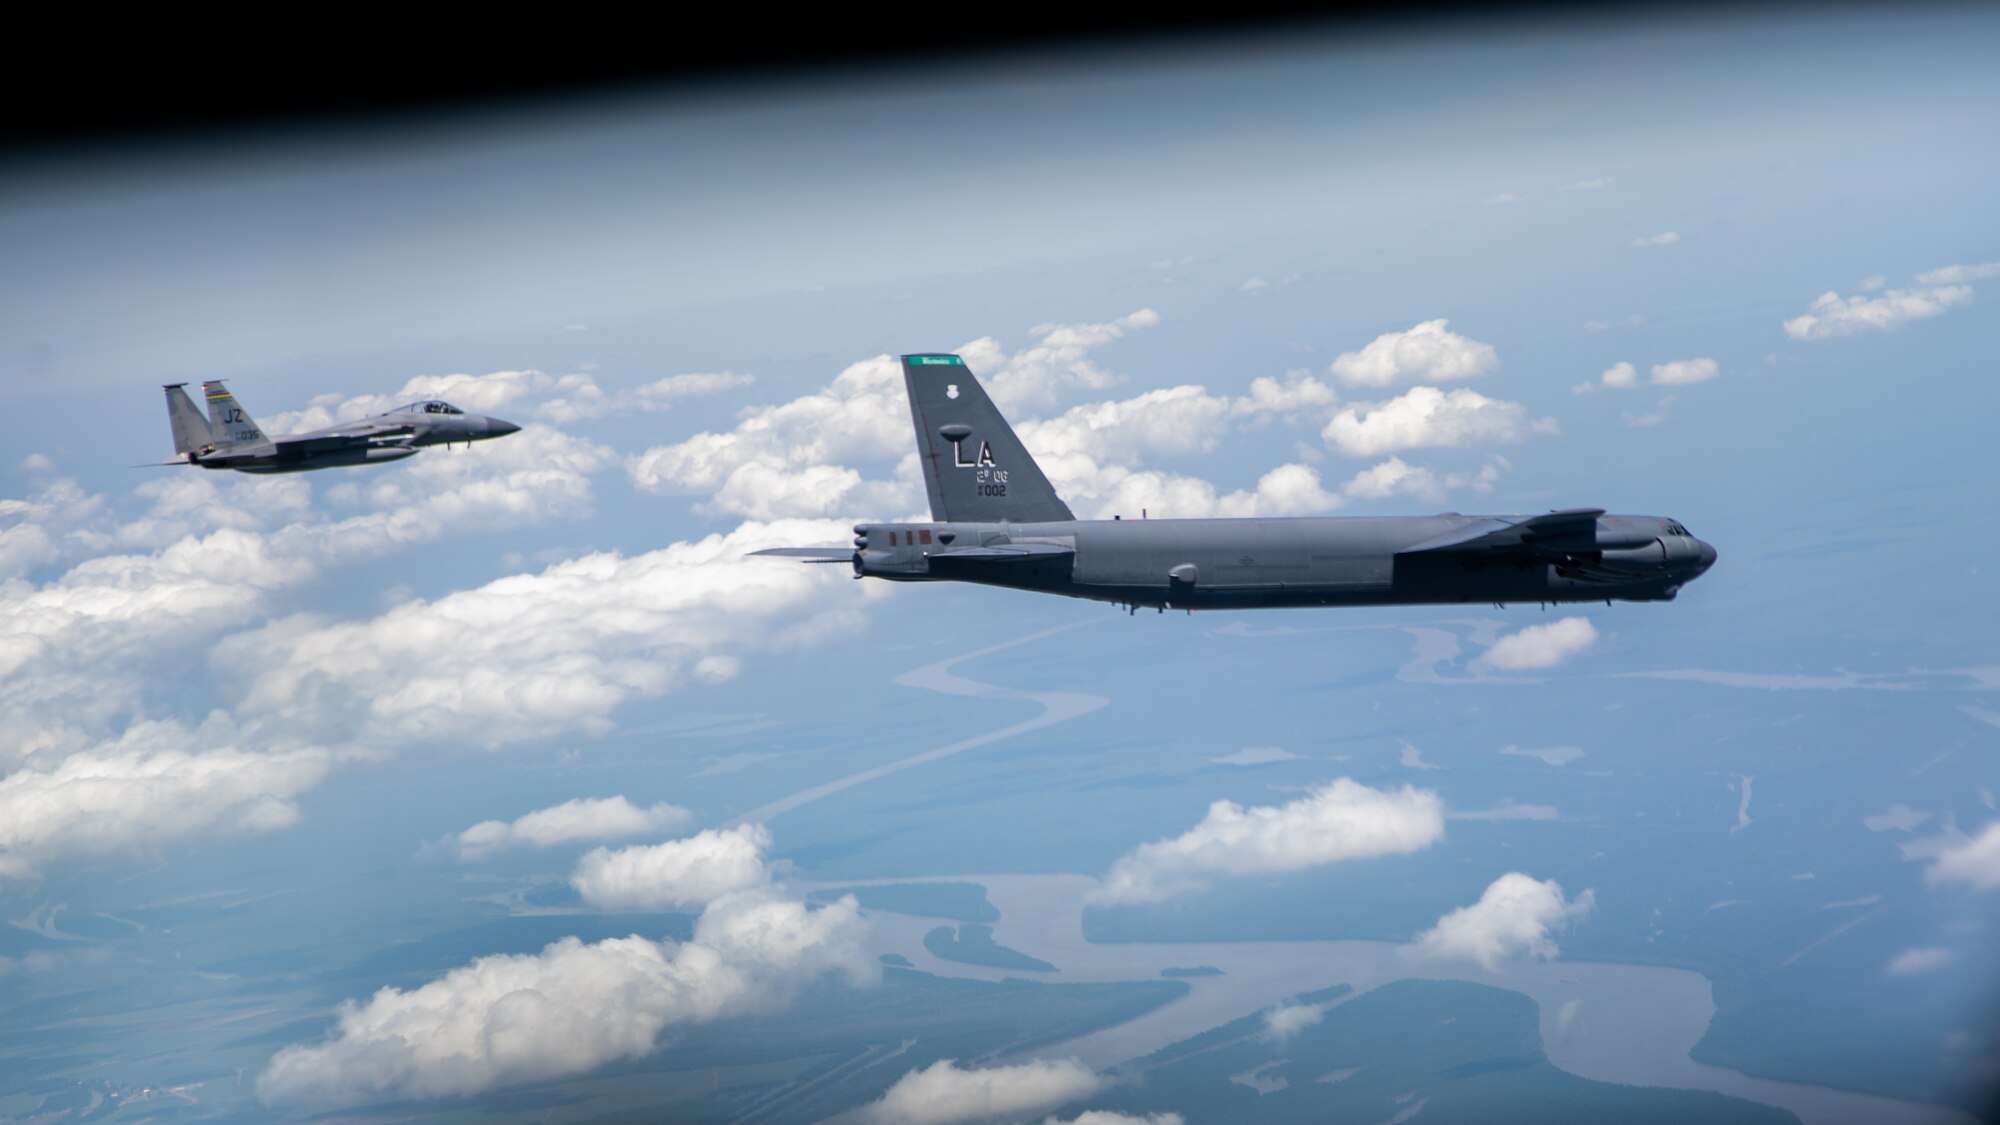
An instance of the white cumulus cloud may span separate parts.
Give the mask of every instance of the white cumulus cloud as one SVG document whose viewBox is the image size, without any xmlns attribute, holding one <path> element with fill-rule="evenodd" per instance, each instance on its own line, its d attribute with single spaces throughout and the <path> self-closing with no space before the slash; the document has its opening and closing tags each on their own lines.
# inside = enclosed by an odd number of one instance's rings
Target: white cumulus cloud
<svg viewBox="0 0 2000 1125">
<path fill-rule="evenodd" d="M 183 661 L 193 659 L 220 634 L 258 619 L 273 592 L 302 584 L 318 572 L 311 562 L 276 551 L 263 535 L 225 528 L 148 553 L 100 555 L 39 586 L 23 581 L 0 582 L 0 731 L 0 772 L 25 764 L 47 773 L 69 752 L 100 752 L 138 717 L 134 710 L 150 685 Z"/>
<path fill-rule="evenodd" d="M 472 413 L 493 414 L 524 404 L 527 399 L 563 388 L 562 379 L 588 378 L 580 376 L 557 377 L 532 369 L 499 371 L 482 374 L 458 373 L 412 376 L 397 392 L 350 395 L 336 392 L 314 396 L 304 410 L 261 413 L 240 386 L 231 388 L 267 434 L 275 436 L 306 431 L 389 411 L 416 401 L 442 399 Z"/>
<path fill-rule="evenodd" d="M 240 477 L 183 470 L 150 478 L 132 490 L 146 508 L 137 518 L 122 519 L 64 478 L 40 482 L 26 498 L 0 500 L 0 782 L 40 811 L 15 823 L 13 868 L 33 863 L 23 855 L 73 853 L 99 839 L 113 852 L 215 833 L 271 829 L 298 816 L 294 796 L 316 784 L 339 756 L 303 748 L 286 733 L 309 729 L 338 746 L 340 731 L 284 723 L 241 735 L 235 722 L 149 722 L 144 701 L 186 668 L 204 664 L 230 632 L 264 621 L 285 594 L 315 583 L 327 569 L 379 558 L 446 535 L 491 530 L 589 514 L 591 474 L 613 463 L 608 450 L 541 425 L 469 450 L 427 451 L 407 464 L 324 479 Z M 90 556 L 47 581 L 5 580 L 7 573 L 82 554 Z M 132 812 L 120 825 L 104 828 L 100 798 L 129 802 Z M 153 805 L 185 801 L 187 816 L 156 815 Z M 247 733 L 268 710 L 254 707 L 241 715 Z"/>
<path fill-rule="evenodd" d="M 877 980 L 880 968 L 864 951 L 865 924 L 852 896 L 816 910 L 766 887 L 722 897 L 704 909 L 689 942 L 656 942 L 635 935 L 587 944 L 570 936 L 536 953 L 482 957 L 414 990 L 383 988 L 365 1003 L 344 1002 L 327 1040 L 279 1050 L 256 1083 L 265 1104 L 338 1105 L 389 1097 L 460 1097 L 514 1084 L 584 1073 L 614 1060 L 648 1055 L 662 1029 L 775 1006 L 806 981 L 836 972 L 858 986 Z"/>
<path fill-rule="evenodd" d="M 893 515 L 921 505 L 923 497 L 900 364 L 893 356 L 883 355 L 849 365 L 822 389 L 783 403 L 744 409 L 729 432 L 703 432 L 674 444 L 652 448 L 626 460 L 627 472 L 638 488 L 659 493 L 708 496 L 698 507 L 705 512 L 771 519 L 793 516 Z M 987 336 L 956 349 L 1003 411 L 1051 405 L 1064 390 L 1109 388 L 1118 379 L 1093 363 L 1089 352 L 1134 330 L 1158 324 L 1158 314 L 1146 308 L 1112 322 L 1077 325 L 1041 325 L 1030 331 L 1038 342 L 1011 354 Z M 893 479 L 869 479 L 851 465 L 893 461 L 899 466 Z"/>
<path fill-rule="evenodd" d="M 290 826 L 300 817 L 292 798 L 319 783 L 333 762 L 331 753 L 316 747 L 276 750 L 246 749 L 225 716 L 218 715 L 193 730 L 172 722 L 138 722 L 113 742 L 65 755 L 45 768 L 20 768 L 0 779 L 0 876 L 25 877 L 54 857 L 126 854 L 212 834 L 265 832 Z"/>
<path fill-rule="evenodd" d="M 1925 823 L 1933 814 L 1927 811 L 1918 810 L 1900 802 L 1890 805 L 1884 812 L 1862 817 L 1863 824 L 1871 833 L 1891 830 L 1910 832 Z"/>
<path fill-rule="evenodd" d="M 559 395 L 535 406 L 536 417 L 555 423 L 566 423 L 614 414 L 666 411 L 681 399 L 719 393 L 755 383 L 753 375 L 728 372 L 713 373 L 691 373 L 668 376 L 636 387 L 606 391 L 588 374 L 566 375 L 557 381 L 553 390 Z"/>
<path fill-rule="evenodd" d="M 357 495 L 370 511 L 335 521 L 300 521 L 270 533 L 274 548 L 330 566 L 384 557 L 399 548 L 434 541 L 447 535 L 492 531 L 590 516 L 593 510 L 592 476 L 616 463 L 611 449 L 540 424 L 530 424 L 514 435 L 459 450 L 429 449 L 394 469 L 372 475 Z"/>
<path fill-rule="evenodd" d="M 104 497 L 88 493 L 69 477 L 41 480 L 26 498 L 0 498 L 0 581 L 28 575 L 33 570 L 93 545 L 89 523 L 104 507 Z M 48 461 L 37 454 L 25 461 L 23 467 L 36 472 L 35 459 L 39 458 L 45 467 Z"/>
<path fill-rule="evenodd" d="M 1520 957 L 1551 959 L 1559 952 L 1550 935 L 1589 913 L 1595 899 L 1590 889 L 1569 900 L 1555 880 L 1539 881 L 1519 872 L 1510 872 L 1493 881 L 1476 903 L 1448 912 L 1433 928 L 1418 936 L 1415 949 L 1427 956 L 1475 960 L 1490 971 L 1503 960 Z"/>
<path fill-rule="evenodd" d="M 2000 276 L 2000 261 L 1970 265 L 1955 264 L 1919 274 L 1916 278 L 1917 283 L 1928 286 L 1957 285 Z"/>
<path fill-rule="evenodd" d="M 712 829 L 684 839 L 617 849 L 595 848 L 580 859 L 570 881 L 586 903 L 605 910 L 681 910 L 700 907 L 728 893 L 762 885 L 770 879 L 762 854 L 771 838 L 763 826 L 751 824 L 729 829 Z"/>
<path fill-rule="evenodd" d="M 331 622 L 312 616 L 291 617 L 221 642 L 214 663 L 248 683 L 241 707 L 248 713 L 393 741 L 446 738 L 495 745 L 569 729 L 603 730 L 608 712 L 625 699 L 658 695 L 693 680 L 726 678 L 740 654 L 796 646 L 857 622 L 861 603 L 851 597 L 827 598 L 828 585 L 843 580 L 828 567 L 790 566 L 746 556 L 760 547 L 843 541 L 851 532 L 841 523 L 790 521 L 739 526 L 735 531 L 632 556 L 604 552 L 556 563 L 539 573 L 514 575 L 432 600 L 410 600 L 369 621 Z"/>
<path fill-rule="evenodd" d="M 1830 290 L 1814 300 L 1804 314 L 1785 321 L 1783 327 L 1789 337 L 1801 340 L 1819 339 L 1873 330 L 1882 331 L 1897 329 L 1913 321 L 1939 316 L 1952 307 L 1970 302 L 1973 292 L 1971 285 L 1957 284 L 1914 289 L 1889 289 L 1875 296 L 1853 296 L 1844 298 Z"/>
<path fill-rule="evenodd" d="M 1342 353 L 1332 364 L 1329 372 L 1350 386 L 1378 388 L 1404 383 L 1457 381 L 1486 374 L 1500 364 L 1494 347 L 1448 331 L 1447 319 L 1424 321 L 1405 331 L 1384 333 L 1356 352 Z"/>
<path fill-rule="evenodd" d="M 1478 660 L 1484 665 L 1505 671 L 1539 670 L 1555 667 L 1588 650 L 1598 640 L 1598 632 L 1587 617 L 1571 616 L 1549 623 L 1527 627 L 1499 639 Z"/>
<path fill-rule="evenodd" d="M 1493 399 L 1463 388 L 1447 392 L 1434 387 L 1419 386 L 1388 402 L 1352 404 L 1335 413 L 1321 434 L 1344 455 L 1362 457 L 1420 448 L 1523 442 L 1530 434 L 1556 432 L 1556 423 L 1550 417 L 1531 421 L 1520 404 Z"/>
<path fill-rule="evenodd" d="M 1218 499 L 1215 515 L 1238 517 L 1280 517 L 1318 514 L 1334 510 L 1346 502 L 1342 494 L 1324 489 L 1317 471 L 1307 465 L 1290 463 L 1271 470 L 1260 478 L 1254 490 L 1233 492 Z"/>
<path fill-rule="evenodd" d="M 580 840 L 610 839 L 669 831 L 685 824 L 691 815 L 688 810 L 662 801 L 644 809 L 633 805 L 623 795 L 605 799 L 575 799 L 522 815 L 512 821 L 490 820 L 478 823 L 458 834 L 454 842 L 461 859 L 477 860 L 504 849 L 521 846 L 548 847 Z"/>
<path fill-rule="evenodd" d="M 622 412 L 667 410 L 680 399 L 718 393 L 754 383 L 754 375 L 730 372 L 701 372 L 668 376 L 634 387 L 605 390 L 594 375 L 584 372 L 555 375 L 532 369 L 498 371 L 482 374 L 461 373 L 413 376 L 396 392 L 353 395 L 334 393 L 315 396 L 304 410 L 255 415 L 264 431 L 273 435 L 300 432 L 385 412 L 416 401 L 441 398 L 473 413 L 502 414 L 528 411 L 544 421 L 561 424 Z"/>
<path fill-rule="evenodd" d="M 1374 789 L 1342 777 L 1282 806 L 1242 806 L 1224 799 L 1213 803 L 1201 823 L 1179 836 L 1142 845 L 1113 864 L 1094 900 L 1102 902 L 1150 902 L 1202 888 L 1210 876 L 1255 874 L 1290 871 L 1352 859 L 1413 852 L 1437 842 L 1444 834 L 1442 803 L 1436 793 L 1407 786 L 1391 791 Z"/>
<path fill-rule="evenodd" d="M 1631 363 L 1622 361 L 1609 367 L 1601 374 L 1600 381 L 1604 387 L 1616 389 L 1627 389 L 1637 385 L 1636 371 Z"/>
<path fill-rule="evenodd" d="M 757 520 L 893 515 L 921 510 L 924 500 L 920 462 L 914 451 L 900 365 L 886 355 L 848 366 L 828 387 L 779 405 L 747 408 L 732 431 L 704 433 L 627 459 L 627 471 L 641 489 L 705 497 L 695 507 L 709 514 L 734 514 Z M 1257 377 L 1242 396 L 1214 394 L 1196 383 L 1160 388 L 1127 398 L 1084 403 L 1050 417 L 1013 417 L 1016 430 L 1057 491 L 1083 519 L 1150 512 L 1184 517 L 1310 514 L 1332 510 L 1344 502 L 1341 489 L 1324 485 L 1305 465 L 1284 465 L 1268 472 L 1255 488 L 1225 493 L 1203 478 L 1148 466 L 1158 459 L 1205 455 L 1233 432 L 1262 429 L 1276 422 L 1320 424 L 1339 399 L 1332 387 L 1307 371 L 1291 371 L 1280 377 Z M 958 349 L 1003 410 L 1049 402 L 1059 390 L 1108 386 L 1112 378 L 1089 363 L 1087 350 L 1158 319 L 1148 312 L 1103 325 L 1042 326 L 1042 343 L 1010 355 L 986 337 Z M 1398 491 L 1432 497 L 1463 482 L 1482 489 L 1495 474 L 1437 479 L 1412 470 Z M 869 463 L 894 463 L 889 474 L 864 468 Z"/>
<path fill-rule="evenodd" d="M 1037 1060 L 1017 1065 L 961 1069 L 953 1059 L 940 1060 L 925 1068 L 909 1071 L 878 1100 L 863 1108 L 857 1116 L 869 1125 L 951 1125 L 1018 1121 L 1102 1091 L 1107 1083 L 1079 1059 Z"/>
<path fill-rule="evenodd" d="M 1343 486 L 1343 495 L 1352 500 L 1376 500 L 1403 496 L 1432 501 L 1442 500 L 1449 492 L 1467 489 L 1480 494 L 1491 492 L 1504 470 L 1511 466 L 1507 459 L 1495 455 L 1476 471 L 1439 474 L 1428 468 L 1410 465 L 1396 455 L 1359 472 Z"/>
<path fill-rule="evenodd" d="M 1201 385 L 1182 385 L 1143 393 L 1133 398 L 1080 405 L 1052 419 L 1025 421 L 1015 429 L 1039 463 L 1049 464 L 1076 453 L 1122 463 L 1137 463 L 1146 456 L 1158 454 L 1182 455 L 1209 452 L 1226 430 L 1233 411 L 1230 399 L 1209 395 Z"/>
<path fill-rule="evenodd" d="M 1295 1037 L 1307 1028 L 1322 1023 L 1325 1013 L 1318 1005 L 1284 1003 L 1266 1011 L 1264 1018 L 1264 1035 L 1271 1040 L 1282 1042 Z"/>
<path fill-rule="evenodd" d="M 1707 357 L 1687 360 L 1679 360 L 1651 366 L 1651 382 L 1657 385 L 1684 385 L 1702 382 L 1716 377 L 1719 371 L 1716 361 Z"/>
<path fill-rule="evenodd" d="M 1161 322 L 1159 314 L 1148 307 L 1112 321 L 1069 325 L 1048 323 L 1030 328 L 1028 334 L 1038 342 L 1010 355 L 988 336 L 965 345 L 960 351 L 1003 411 L 1052 406 L 1061 392 L 1072 389 L 1101 390 L 1117 384 L 1122 378 L 1095 366 L 1088 353 L 1139 329 L 1155 327 Z"/>
<path fill-rule="evenodd" d="M 1909 949 L 1892 959 L 1885 970 L 1890 975 L 1910 975 L 1940 968 L 1953 960 L 1953 954 L 1946 948 L 1931 947 Z"/>
<path fill-rule="evenodd" d="M 844 468 L 845 462 L 887 460 L 908 449 L 913 441 L 899 363 L 886 354 L 847 366 L 822 390 L 773 406 L 752 407 L 743 411 L 735 428 L 724 433 L 702 432 L 675 444 L 654 448 L 627 459 L 626 468 L 636 486 L 649 491 L 676 494 L 730 494 L 738 501 L 711 500 L 712 510 L 737 512 L 742 498 L 755 492 L 741 483 L 731 491 L 731 477 L 746 470 L 767 483 L 777 474 Z"/>
<path fill-rule="evenodd" d="M 1977 890 L 1990 890 L 2000 886 L 2000 820 L 1989 824 L 1978 835 L 1967 838 L 1954 838 L 1940 849 L 1925 873 L 1927 882 L 1934 884 L 1962 884 Z"/>
<path fill-rule="evenodd" d="M 1307 371 L 1288 371 L 1283 378 L 1261 376 L 1253 379 L 1247 395 L 1230 400 L 1230 412 L 1233 416 L 1261 421 L 1280 415 L 1304 414 L 1329 408 L 1338 401 L 1338 394 L 1334 389 Z"/>
</svg>

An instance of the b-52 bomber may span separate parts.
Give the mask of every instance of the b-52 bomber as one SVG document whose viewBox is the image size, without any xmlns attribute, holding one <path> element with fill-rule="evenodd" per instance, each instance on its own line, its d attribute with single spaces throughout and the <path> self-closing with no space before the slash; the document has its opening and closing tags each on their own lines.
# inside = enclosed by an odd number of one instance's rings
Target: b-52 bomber
<svg viewBox="0 0 2000 1125">
<path fill-rule="evenodd" d="M 1077 520 L 958 355 L 918 354 L 901 357 L 933 519 L 927 523 L 867 523 L 856 526 L 853 547 L 793 547 L 754 552 L 826 563 L 850 562 L 856 576 L 900 581 L 962 581 L 1113 602 L 1132 610 L 1538 602 L 1667 601 L 1714 564 L 1717 552 L 1673 519 L 1573 508 L 1531 515 L 1477 516 L 1230 518 Z"/>
<path fill-rule="evenodd" d="M 167 407 L 177 456 L 164 465 L 196 465 L 206 469 L 230 469 L 250 473 L 282 473 L 389 462 L 412 456 L 423 446 L 477 441 L 516 433 L 520 427 L 502 420 L 466 412 L 437 399 L 412 403 L 382 414 L 295 435 L 268 438 L 219 379 L 203 383 L 208 415 L 202 416 L 179 383 L 165 385 Z"/>
</svg>

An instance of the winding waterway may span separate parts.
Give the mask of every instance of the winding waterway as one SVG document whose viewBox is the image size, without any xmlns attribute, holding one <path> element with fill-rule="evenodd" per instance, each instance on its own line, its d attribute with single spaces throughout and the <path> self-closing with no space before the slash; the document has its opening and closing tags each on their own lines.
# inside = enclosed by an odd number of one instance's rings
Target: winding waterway
<svg viewBox="0 0 2000 1125">
<path fill-rule="evenodd" d="M 1206 965 L 1222 970 L 1222 975 L 1184 978 L 1188 994 L 1132 1020 L 1029 1053 L 1033 1057 L 1077 1057 L 1098 1069 L 1113 1067 L 1297 995 L 1345 983 L 1358 995 L 1401 979 L 1465 980 L 1521 992 L 1537 1002 L 1544 1050 L 1554 1065 L 1583 1079 L 1711 1091 L 1788 1109 L 1806 1125 L 1977 1125 L 1975 1117 L 1955 1109 L 1755 1076 L 1696 1062 L 1689 1055 L 1716 1013 L 1709 980 L 1696 972 L 1669 968 L 1569 961 L 1507 963 L 1491 971 L 1473 963 L 1422 957 L 1411 946 L 1375 941 L 1275 941 L 1099 944 L 1085 940 L 1082 916 L 1097 879 L 1078 874 L 969 874 L 911 879 L 850 880 L 837 884 L 958 881 L 980 883 L 1000 915 L 992 936 L 1002 945 L 1056 965 L 1064 982 L 1158 981 L 1164 968 Z M 1024 691 L 976 681 L 951 671 L 958 663 L 1060 634 L 1075 625 L 1040 632 L 914 669 L 895 678 L 900 685 L 965 696 L 1036 702 L 1044 709 L 1037 716 L 803 790 L 744 814 L 743 822 L 766 822 L 809 802 L 896 772 L 1087 714 L 1109 701 L 1088 693 Z M 938 920 L 873 911 L 872 952 L 907 957 L 918 969 L 941 976 L 995 981 L 1025 974 L 943 960 L 925 950 L 922 939 Z"/>
<path fill-rule="evenodd" d="M 1168 967 L 1214 966 L 1224 975 L 1180 978 L 1191 987 L 1187 995 L 1127 1022 L 1029 1053 L 1033 1057 L 1077 1057 L 1097 1069 L 1110 1068 L 1303 993 L 1348 983 L 1357 995 L 1402 979 L 1463 980 L 1521 992 L 1537 1002 L 1544 1049 L 1553 1065 L 1580 1077 L 1607 1082 L 1713 1091 L 1791 1110 L 1807 1125 L 1977 1125 L 1976 1118 L 1955 1109 L 1761 1077 L 1695 1062 L 1689 1054 L 1716 1012 L 1709 981 L 1698 972 L 1660 967 L 1569 961 L 1508 963 L 1491 972 L 1474 963 L 1423 957 L 1410 946 L 1378 941 L 1265 941 L 1174 943 L 1093 943 L 1084 938 L 1083 911 L 1098 880 L 1082 875 L 970 874 L 949 879 L 982 884 L 1001 917 L 993 925 L 995 942 L 1057 966 L 1059 975 L 987 968 L 939 959 L 924 948 L 922 938 L 939 920 L 874 911 L 872 952 L 905 956 L 920 970 L 942 976 L 997 981 L 1013 975 L 1072 982 L 1157 981 Z M 942 881 L 946 876 L 919 879 L 849 881 L 836 885 Z"/>
</svg>

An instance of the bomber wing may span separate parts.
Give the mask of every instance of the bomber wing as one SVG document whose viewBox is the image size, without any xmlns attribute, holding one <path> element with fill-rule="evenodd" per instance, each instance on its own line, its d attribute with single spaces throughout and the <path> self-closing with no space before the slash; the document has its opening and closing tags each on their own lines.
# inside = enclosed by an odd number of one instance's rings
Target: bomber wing
<svg viewBox="0 0 2000 1125">
<path fill-rule="evenodd" d="M 1546 541 L 1559 541 L 1580 538 L 1585 544 L 1593 540 L 1597 518 L 1605 514 L 1605 509 L 1580 508 L 1554 511 L 1517 520 L 1498 518 L 1477 521 L 1448 534 L 1404 548 L 1399 554 L 1489 553 L 1502 554 L 1516 552 Z"/>
<path fill-rule="evenodd" d="M 1076 549 L 1070 545 L 1036 542 L 1012 542 L 985 546 L 974 546 L 936 551 L 929 556 L 933 563 L 959 560 L 987 562 L 1038 562 L 1073 556 Z"/>
</svg>

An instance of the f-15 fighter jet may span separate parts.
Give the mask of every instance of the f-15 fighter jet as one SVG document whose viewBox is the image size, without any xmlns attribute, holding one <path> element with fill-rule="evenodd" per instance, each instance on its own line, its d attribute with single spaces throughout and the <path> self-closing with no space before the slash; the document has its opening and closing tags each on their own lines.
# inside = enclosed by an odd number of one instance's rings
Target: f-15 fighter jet
<svg viewBox="0 0 2000 1125">
<path fill-rule="evenodd" d="M 958 355 L 918 354 L 901 357 L 933 518 L 929 523 L 869 523 L 856 526 L 853 547 L 776 548 L 755 553 L 851 565 L 856 576 L 902 581 L 963 581 L 1112 602 L 1133 610 L 1524 602 L 1667 601 L 1714 564 L 1717 552 L 1672 518 L 1608 514 L 1601 508 L 1574 508 L 1529 515 L 1076 520 Z"/>
<path fill-rule="evenodd" d="M 184 464 L 254 473 L 280 473 L 389 462 L 412 456 L 423 446 L 477 441 L 516 433 L 520 427 L 499 419 L 465 412 L 447 403 L 435 400 L 411 403 L 386 413 L 296 435 L 268 438 L 219 379 L 203 383 L 207 407 L 206 418 L 197 410 L 180 383 L 164 387 L 177 457 L 161 464 Z"/>
</svg>

